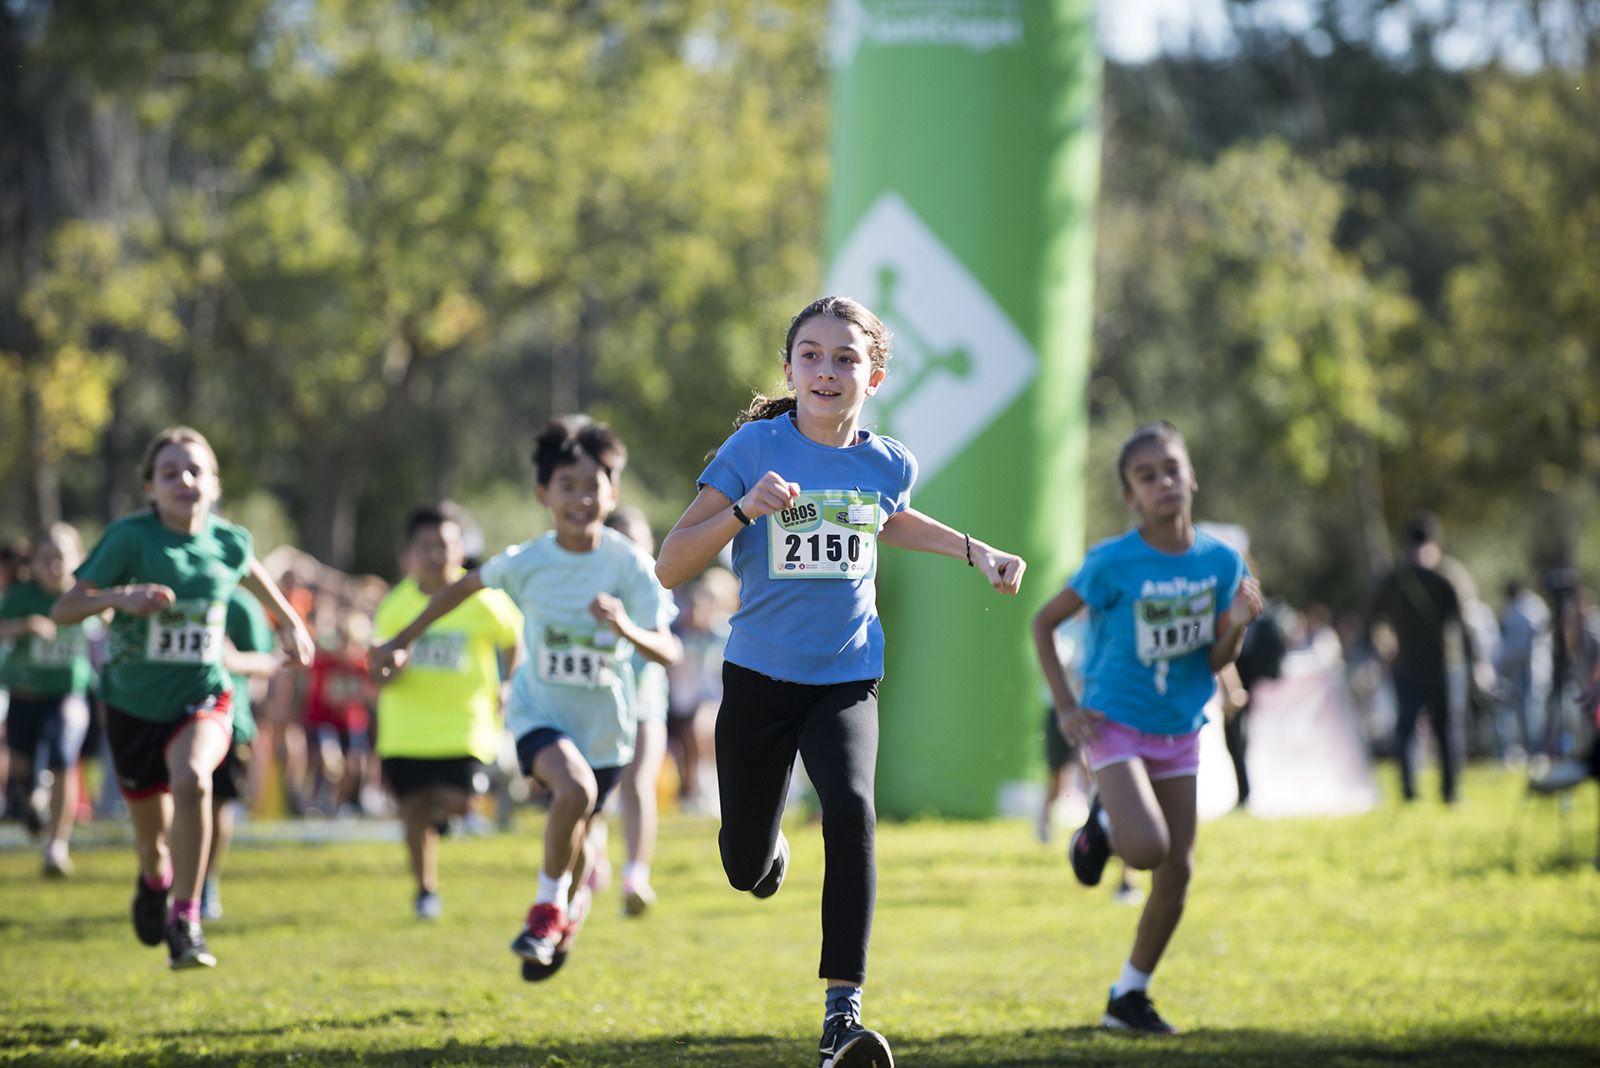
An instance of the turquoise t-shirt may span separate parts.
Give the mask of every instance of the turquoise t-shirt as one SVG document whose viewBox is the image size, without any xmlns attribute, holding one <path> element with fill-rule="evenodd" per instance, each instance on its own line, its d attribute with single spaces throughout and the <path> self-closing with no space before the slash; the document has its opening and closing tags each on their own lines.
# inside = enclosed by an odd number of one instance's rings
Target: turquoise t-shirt
<svg viewBox="0 0 1600 1068">
<path fill-rule="evenodd" d="M 55 637 L 49 640 L 33 635 L 22 635 L 7 643 L 9 652 L 0 663 L 0 685 L 17 693 L 48 698 L 88 692 L 92 677 L 88 638 L 82 624 L 57 625 Z M 48 617 L 56 597 L 31 580 L 13 584 L 0 601 L 0 619 L 21 619 L 35 615 Z"/>
<path fill-rule="evenodd" d="M 157 722 L 173 722 L 185 717 L 189 708 L 232 689 L 232 681 L 222 663 L 227 601 L 252 562 L 252 542 L 248 531 L 211 515 L 195 535 L 168 530 L 152 509 L 126 516 L 113 522 L 76 572 L 76 578 L 102 589 L 131 584 L 161 584 L 173 590 L 177 603 L 145 617 L 116 612 L 109 632 L 109 659 L 102 672 L 101 692 L 108 705 L 134 717 Z"/>
<path fill-rule="evenodd" d="M 616 595 L 633 621 L 649 630 L 667 626 L 677 613 L 673 601 L 655 577 L 653 559 L 623 535 L 606 528 L 594 552 L 572 552 L 558 546 L 553 532 L 506 550 L 484 563 L 478 574 L 487 587 L 505 590 L 523 613 L 527 658 L 514 675 L 506 722 L 514 738 L 544 727 L 558 730 L 571 738 L 592 768 L 625 766 L 633 756 L 636 722 L 631 700 L 633 687 L 632 644 L 599 627 L 587 608 L 598 592 Z"/>
<path fill-rule="evenodd" d="M 741 606 L 732 618 L 725 660 L 773 678 L 812 685 L 880 678 L 884 672 L 884 635 L 876 608 L 877 538 L 889 517 L 910 508 L 910 491 L 918 474 L 915 458 L 901 442 L 864 431 L 856 445 L 836 449 L 808 439 L 786 415 L 742 424 L 724 443 L 697 480 L 737 502 L 769 469 L 801 487 L 801 495 L 789 509 L 761 518 L 735 535 L 732 544 L 733 569 L 739 579 Z"/>
<path fill-rule="evenodd" d="M 1200 530 L 1188 551 L 1176 555 L 1155 549 L 1135 530 L 1093 546 L 1069 584 L 1089 606 L 1090 636 L 1082 707 L 1103 713 L 1111 720 L 1144 733 L 1173 735 L 1196 731 L 1205 723 L 1204 708 L 1216 686 L 1209 661 L 1219 615 L 1227 611 L 1247 570 L 1238 551 Z"/>
</svg>

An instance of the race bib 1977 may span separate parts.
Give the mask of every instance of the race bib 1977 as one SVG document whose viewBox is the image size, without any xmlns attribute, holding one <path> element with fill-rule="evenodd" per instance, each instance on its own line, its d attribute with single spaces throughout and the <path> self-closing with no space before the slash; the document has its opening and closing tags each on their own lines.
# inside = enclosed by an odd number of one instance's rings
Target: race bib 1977
<svg viewBox="0 0 1600 1068">
<path fill-rule="evenodd" d="M 1137 655 L 1144 662 L 1177 658 L 1212 644 L 1215 637 L 1215 590 L 1205 590 L 1196 594 L 1144 598 L 1134 602 Z"/>
</svg>

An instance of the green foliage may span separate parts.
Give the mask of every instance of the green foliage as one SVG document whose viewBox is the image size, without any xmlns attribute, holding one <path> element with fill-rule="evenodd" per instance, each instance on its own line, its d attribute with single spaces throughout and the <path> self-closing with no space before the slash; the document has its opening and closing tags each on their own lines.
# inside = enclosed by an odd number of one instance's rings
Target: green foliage
<svg viewBox="0 0 1600 1068">
<path fill-rule="evenodd" d="M 1600 1041 L 1600 946 L 1592 936 L 1600 886 L 1587 861 L 1598 812 L 1592 787 L 1559 817 L 1553 803 L 1525 801 L 1520 775 L 1473 769 L 1458 808 L 1390 803 L 1360 818 L 1266 821 L 1234 816 L 1203 826 L 1186 915 L 1152 988 L 1162 1012 L 1188 1032 L 1169 1042 L 1129 1040 L 1096 1028 L 1107 986 L 1127 954 L 1138 912 L 1076 885 L 1057 847 L 1041 848 L 1024 822 L 880 825 L 878 898 L 866 1019 L 890 1037 L 899 1063 L 967 1068 L 1078 1063 L 1237 1065 L 1558 1065 L 1585 1062 Z M 601 897 L 565 969 L 544 985 L 523 984 L 506 944 L 519 927 L 532 890 L 539 820 L 525 812 L 510 836 L 445 840 L 441 860 L 444 920 L 424 925 L 410 915 L 410 884 L 400 841 L 239 845 L 222 880 L 226 918 L 206 926 L 220 964 L 214 972 L 168 973 L 160 950 L 138 946 L 128 929 L 127 898 L 135 864 L 127 846 L 77 848 L 78 876 L 64 885 L 40 881 L 33 849 L 0 851 L 0 1063 L 75 1065 L 343 1064 L 637 1066 L 806 1063 L 820 1028 L 821 986 L 815 979 L 823 841 L 815 825 L 791 824 L 792 874 L 776 898 L 759 903 L 726 887 L 711 821 L 668 816 L 655 864 L 658 909 L 637 921 L 622 918 L 615 891 Z"/>
</svg>

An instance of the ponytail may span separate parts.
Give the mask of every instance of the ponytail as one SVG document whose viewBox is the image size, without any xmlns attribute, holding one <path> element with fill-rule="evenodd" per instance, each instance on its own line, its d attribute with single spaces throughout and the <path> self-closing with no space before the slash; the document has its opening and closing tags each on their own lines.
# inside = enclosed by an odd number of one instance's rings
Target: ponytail
<svg viewBox="0 0 1600 1068">
<path fill-rule="evenodd" d="M 734 425 L 738 427 L 748 422 L 771 419 L 790 413 L 797 409 L 797 398 L 792 394 L 774 397 L 768 397 L 758 392 L 753 395 L 749 406 L 735 418 Z"/>
</svg>

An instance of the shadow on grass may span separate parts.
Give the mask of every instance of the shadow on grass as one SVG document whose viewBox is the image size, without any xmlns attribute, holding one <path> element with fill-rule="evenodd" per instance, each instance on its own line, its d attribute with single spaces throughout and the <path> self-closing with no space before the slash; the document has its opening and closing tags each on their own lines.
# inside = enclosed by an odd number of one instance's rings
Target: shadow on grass
<svg viewBox="0 0 1600 1068">
<path fill-rule="evenodd" d="M 51 942 L 78 942 L 105 937 L 106 932 L 127 930 L 130 942 L 133 938 L 129 917 L 120 914 L 95 914 L 64 917 L 56 919 L 33 916 L 7 917 L 0 918 L 0 936 L 15 930 L 25 930 L 30 941 Z"/>
<path fill-rule="evenodd" d="M 1040 1068 L 1059 1065 L 1175 1065 L 1185 1068 L 1316 1065 L 1452 1068 L 1461 1065 L 1559 1066 L 1595 1063 L 1595 1045 L 1581 1040 L 1514 1042 L 1446 1035 L 1323 1039 L 1256 1030 L 1200 1030 L 1172 1038 L 1134 1037 L 1086 1027 L 999 1035 L 954 1035 L 895 1041 L 896 1062 L 909 1068 Z M 338 1042 L 331 1048 L 298 1044 L 261 1050 L 197 1051 L 207 1037 L 213 1046 L 231 1034 L 270 1035 L 278 1030 L 173 1034 L 155 1047 L 118 1048 L 101 1029 L 26 1025 L 0 1028 L 0 1047 L 23 1055 L 28 1063 L 71 1065 L 145 1065 L 154 1061 L 170 1068 L 214 1068 L 242 1063 L 285 1063 L 316 1066 L 348 1064 L 357 1059 L 367 1064 L 434 1066 L 529 1066 L 533 1068 L 592 1068 L 674 1066 L 737 1068 L 806 1063 L 814 1056 L 810 1042 L 791 1038 L 683 1035 L 650 1039 L 475 1044 L 454 1041 L 406 1049 Z M 345 1022 L 344 1027 L 371 1028 L 405 1018 L 413 1022 L 427 1013 L 403 1013 Z"/>
</svg>

